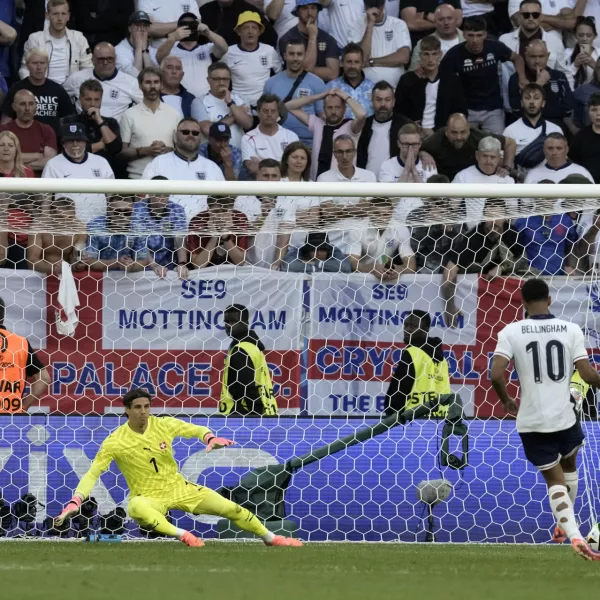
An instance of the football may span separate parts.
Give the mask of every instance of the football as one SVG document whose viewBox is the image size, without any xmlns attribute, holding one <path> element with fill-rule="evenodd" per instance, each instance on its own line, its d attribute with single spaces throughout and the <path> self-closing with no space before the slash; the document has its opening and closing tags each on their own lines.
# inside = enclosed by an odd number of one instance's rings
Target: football
<svg viewBox="0 0 600 600">
<path fill-rule="evenodd" d="M 588 534 L 587 541 L 590 547 L 595 551 L 600 551 L 600 524 L 596 523 L 592 528 Z"/>
</svg>

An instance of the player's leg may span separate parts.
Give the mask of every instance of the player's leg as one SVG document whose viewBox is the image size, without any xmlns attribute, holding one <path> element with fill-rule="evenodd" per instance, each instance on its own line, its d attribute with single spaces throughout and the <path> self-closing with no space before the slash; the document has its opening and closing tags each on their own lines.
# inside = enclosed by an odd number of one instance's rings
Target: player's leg
<svg viewBox="0 0 600 600">
<path fill-rule="evenodd" d="M 579 448 L 576 448 L 570 455 L 562 458 L 560 464 L 563 471 L 564 479 L 568 492 L 569 497 L 574 507 L 577 496 L 578 488 L 577 457 Z M 557 523 L 553 535 L 553 541 L 560 543 L 566 542 L 567 537 L 565 532 Z"/>
</svg>

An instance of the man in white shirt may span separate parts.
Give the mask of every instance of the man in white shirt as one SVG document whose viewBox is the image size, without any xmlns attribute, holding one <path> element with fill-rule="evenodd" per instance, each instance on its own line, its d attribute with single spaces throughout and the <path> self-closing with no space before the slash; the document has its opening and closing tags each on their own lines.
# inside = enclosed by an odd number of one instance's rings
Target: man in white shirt
<svg viewBox="0 0 600 600">
<path fill-rule="evenodd" d="M 224 181 L 224 177 L 220 168 L 213 162 L 199 155 L 198 150 L 201 139 L 201 133 L 199 124 L 195 119 L 185 118 L 178 123 L 175 135 L 175 146 L 173 151 L 166 154 L 161 154 L 154 158 L 146 167 L 142 175 L 142 179 L 151 179 L 156 176 L 163 176 L 176 180 L 199 181 Z M 172 195 L 170 199 L 185 208 L 188 221 L 199 212 L 208 210 L 207 195 Z"/>
<path fill-rule="evenodd" d="M 87 40 L 81 32 L 68 29 L 66 25 L 71 17 L 67 0 L 49 0 L 47 7 L 48 28 L 30 35 L 24 46 L 23 57 L 19 75 L 22 80 L 30 74 L 25 63 L 25 58 L 33 48 L 43 48 L 47 51 L 50 58 L 48 72 L 48 78 L 60 84 L 64 83 L 71 74 L 92 66 L 91 53 Z"/>
<path fill-rule="evenodd" d="M 349 35 L 350 41 L 359 43 L 363 49 L 366 64 L 365 73 L 366 77 L 375 82 L 386 80 L 395 88 L 406 67 L 410 62 L 411 41 L 408 27 L 402 20 L 387 15 L 385 11 L 385 0 L 365 0 L 366 15 L 356 20 L 351 26 Z"/>
<path fill-rule="evenodd" d="M 197 1 L 183 0 L 138 0 L 137 5 L 138 10 L 143 11 L 152 16 L 152 24 L 148 33 L 152 39 L 152 44 L 155 48 L 159 48 L 169 34 L 177 29 L 177 22 L 181 15 L 185 13 L 191 13 L 200 18 L 199 7 Z"/>
<path fill-rule="evenodd" d="M 157 156 L 171 152 L 174 133 L 180 120 L 180 115 L 174 108 L 161 101 L 162 73 L 154 67 L 147 67 L 142 70 L 137 78 L 143 94 L 143 101 L 125 112 L 120 123 L 123 148 L 120 155 L 126 162 L 129 179 L 140 179 L 146 166 Z"/>
<path fill-rule="evenodd" d="M 232 76 L 232 91 L 244 98 L 253 106 L 254 106 L 262 94 L 265 84 L 272 74 L 279 73 L 282 69 L 282 61 L 274 47 L 259 42 L 259 37 L 265 31 L 259 14 L 248 10 L 240 15 L 235 30 L 240 38 L 240 43 L 229 48 L 222 60 L 229 66 Z"/>
<path fill-rule="evenodd" d="M 137 79 L 116 69 L 116 55 L 114 47 L 105 41 L 95 45 L 92 61 L 95 68 L 77 72 L 70 76 L 63 85 L 70 97 L 74 100 L 78 100 L 81 84 L 88 79 L 97 79 L 103 87 L 103 112 L 105 116 L 114 118 L 118 121 L 127 109 L 132 105 L 141 102 L 143 97 Z M 80 106 L 77 101 L 76 107 L 81 110 Z"/>
<path fill-rule="evenodd" d="M 136 11 L 129 19 L 128 35 L 115 48 L 117 69 L 136 78 L 144 67 L 158 66 L 158 62 L 156 57 L 157 49 L 149 45 L 148 34 L 151 24 L 151 20 L 149 15 L 142 11 Z"/>
<path fill-rule="evenodd" d="M 258 127 L 248 132 L 242 139 L 241 145 L 243 165 L 252 177 L 256 175 L 260 161 L 265 158 L 270 158 L 280 161 L 284 151 L 288 144 L 295 141 L 299 141 L 297 134 L 280 126 L 277 122 L 279 118 L 279 99 L 276 95 L 265 94 L 258 99 L 257 108 L 259 123 Z"/>
<path fill-rule="evenodd" d="M 365 11 L 363 0 L 344 0 L 344 3 L 340 0 L 321 0 L 321 5 L 328 10 L 330 27 L 329 32 L 336 40 L 340 48 L 344 48 L 351 40 L 349 36 L 350 29 L 354 22 L 364 17 Z"/>
<path fill-rule="evenodd" d="M 48 161 L 42 173 L 42 178 L 50 178 L 61 179 L 65 178 L 80 179 L 114 179 L 114 174 L 108 162 L 104 158 L 86 151 L 86 146 L 88 139 L 83 127 L 79 122 L 62 125 L 61 132 L 63 152 Z M 106 198 L 104 193 L 70 193 L 57 195 L 67 196 L 73 199 L 76 209 L 77 217 L 86 224 L 93 218 L 106 215 Z"/>
</svg>

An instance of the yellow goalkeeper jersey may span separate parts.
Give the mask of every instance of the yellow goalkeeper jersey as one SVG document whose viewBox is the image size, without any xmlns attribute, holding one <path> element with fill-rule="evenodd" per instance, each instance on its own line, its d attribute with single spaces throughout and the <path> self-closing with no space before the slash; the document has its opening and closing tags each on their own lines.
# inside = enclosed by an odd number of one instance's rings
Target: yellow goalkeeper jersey
<svg viewBox="0 0 600 600">
<path fill-rule="evenodd" d="M 76 492 L 87 498 L 92 490 L 98 478 L 110 465 L 114 460 L 125 478 L 132 496 L 141 495 L 152 497 L 165 497 L 179 483 L 183 481 L 172 451 L 172 442 L 175 437 L 194 438 L 203 439 L 210 430 L 205 427 L 195 425 L 170 417 L 158 417 L 150 416 L 147 429 L 143 434 L 136 432 L 126 423 L 114 431 L 102 444 L 89 470 L 79 483 Z"/>
</svg>

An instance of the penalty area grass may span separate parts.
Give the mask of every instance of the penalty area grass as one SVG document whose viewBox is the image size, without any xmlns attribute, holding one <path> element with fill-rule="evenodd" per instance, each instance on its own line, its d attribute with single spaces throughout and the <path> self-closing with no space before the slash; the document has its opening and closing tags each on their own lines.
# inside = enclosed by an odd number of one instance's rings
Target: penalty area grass
<svg viewBox="0 0 600 600">
<path fill-rule="evenodd" d="M 575 556 L 569 547 L 538 546 L 410 544 L 307 544 L 302 548 L 267 548 L 257 543 L 223 543 L 207 541 L 205 548 L 192 549 L 177 543 L 98 543 L 8 542 L 0 544 L 0 598 L 8 600 L 181 600 L 189 598 L 227 600 L 350 600 L 422 600 L 428 598 L 451 600 L 545 600 L 597 596 L 600 579 L 600 563 L 589 562 Z"/>
</svg>

